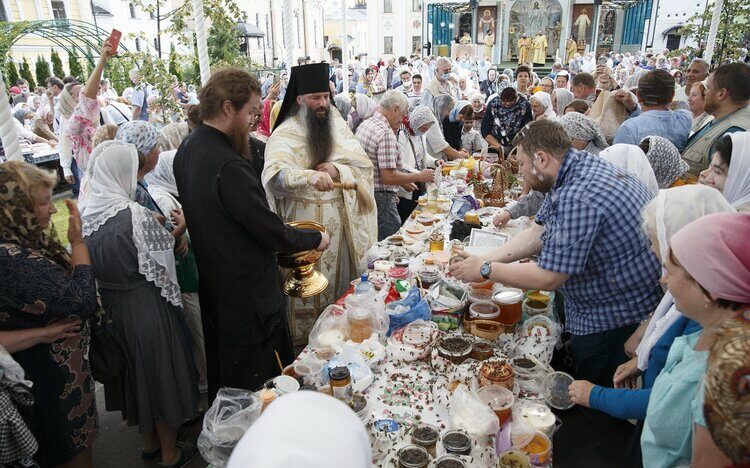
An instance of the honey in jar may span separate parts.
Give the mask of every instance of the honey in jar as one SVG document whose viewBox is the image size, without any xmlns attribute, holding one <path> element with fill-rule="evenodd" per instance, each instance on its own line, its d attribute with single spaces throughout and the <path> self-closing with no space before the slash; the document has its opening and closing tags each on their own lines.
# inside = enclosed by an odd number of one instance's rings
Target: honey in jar
<svg viewBox="0 0 750 468">
<path fill-rule="evenodd" d="M 444 251 L 444 238 L 443 234 L 438 231 L 433 231 L 428 238 L 429 242 L 429 249 L 431 252 L 438 251 Z"/>
</svg>

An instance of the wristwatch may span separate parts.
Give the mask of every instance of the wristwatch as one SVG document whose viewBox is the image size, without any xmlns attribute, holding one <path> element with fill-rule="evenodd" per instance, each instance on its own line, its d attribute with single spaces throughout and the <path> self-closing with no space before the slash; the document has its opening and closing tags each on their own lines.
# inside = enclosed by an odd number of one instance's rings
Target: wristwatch
<svg viewBox="0 0 750 468">
<path fill-rule="evenodd" d="M 491 279 L 489 277 L 491 273 L 491 266 L 492 262 L 488 261 L 484 263 L 480 269 L 480 273 L 483 278 L 487 280 Z"/>
</svg>

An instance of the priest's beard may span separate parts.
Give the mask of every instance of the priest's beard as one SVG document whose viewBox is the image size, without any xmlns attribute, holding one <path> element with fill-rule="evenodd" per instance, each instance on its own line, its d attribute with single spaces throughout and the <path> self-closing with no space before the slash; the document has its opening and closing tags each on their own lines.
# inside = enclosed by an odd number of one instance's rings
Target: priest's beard
<svg viewBox="0 0 750 468">
<path fill-rule="evenodd" d="M 251 127 L 243 125 L 235 121 L 230 129 L 229 136 L 232 148 L 244 158 L 246 159 L 250 159 L 250 144 L 249 140 L 251 129 Z"/>
<path fill-rule="evenodd" d="M 300 108 L 301 115 L 300 116 L 305 125 L 307 132 L 306 139 L 311 161 L 311 165 L 310 169 L 314 169 L 323 163 L 327 162 L 331 155 L 333 147 L 333 136 L 330 115 L 330 105 L 316 109 L 318 110 L 313 111 L 307 106 L 303 104 Z"/>
</svg>

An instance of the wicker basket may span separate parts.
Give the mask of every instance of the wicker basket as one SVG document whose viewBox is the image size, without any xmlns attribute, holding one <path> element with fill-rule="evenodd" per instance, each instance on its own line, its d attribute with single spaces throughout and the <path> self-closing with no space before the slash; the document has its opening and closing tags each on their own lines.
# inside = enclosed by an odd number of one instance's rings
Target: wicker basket
<svg viewBox="0 0 750 468">
<path fill-rule="evenodd" d="M 506 332 L 506 326 L 494 320 L 480 319 L 465 319 L 463 323 L 464 331 L 475 336 L 491 341 L 494 341 L 497 337 Z"/>
<path fill-rule="evenodd" d="M 507 185 L 507 169 L 505 164 L 496 164 L 491 167 L 490 172 L 494 172 L 493 179 L 489 189 L 481 187 L 487 191 L 480 190 L 478 194 L 475 187 L 475 194 L 477 198 L 483 202 L 484 206 L 505 207 L 505 192 Z"/>
</svg>

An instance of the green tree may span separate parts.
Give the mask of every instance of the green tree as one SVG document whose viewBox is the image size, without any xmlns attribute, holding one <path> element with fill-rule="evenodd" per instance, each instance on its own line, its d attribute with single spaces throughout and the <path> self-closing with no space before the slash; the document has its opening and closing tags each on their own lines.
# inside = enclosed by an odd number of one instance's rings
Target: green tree
<svg viewBox="0 0 750 468">
<path fill-rule="evenodd" d="M 64 71 L 62 62 L 56 50 L 52 49 L 51 54 L 51 61 L 52 65 L 53 75 L 61 79 L 66 75 Z"/>
<path fill-rule="evenodd" d="M 173 43 L 170 45 L 169 66 L 169 73 L 177 78 L 178 81 L 182 81 L 182 73 L 180 72 L 180 68 L 178 62 L 178 58 L 174 44 Z"/>
<path fill-rule="evenodd" d="M 8 56 L 5 69 L 6 86 L 9 87 L 14 86 L 16 82 L 19 78 L 18 70 L 14 61 L 13 60 L 12 56 Z"/>
<path fill-rule="evenodd" d="M 45 82 L 50 76 L 50 69 L 49 64 L 44 57 L 38 55 L 35 67 L 35 73 L 37 84 L 40 86 L 44 86 Z"/>
<path fill-rule="evenodd" d="M 738 59 L 742 55 L 740 50 L 750 38 L 750 29 L 748 25 L 750 8 L 750 0 L 733 0 L 724 1 L 720 19 L 712 61 L 712 68 L 724 63 Z M 689 46 L 681 50 L 691 56 L 701 56 L 706 46 L 713 13 L 714 2 L 710 2 L 704 12 L 691 17 L 679 31 L 679 34 L 693 38 L 698 44 L 697 48 Z"/>
<path fill-rule="evenodd" d="M 83 75 L 84 73 L 79 61 L 75 54 L 69 52 L 68 58 L 68 62 L 69 72 L 70 76 L 76 77 L 81 83 L 84 79 Z"/>
<path fill-rule="evenodd" d="M 27 81 L 31 90 L 33 90 L 36 86 L 36 82 L 30 69 L 27 59 L 24 57 L 21 64 L 19 72 L 20 76 Z"/>
</svg>

